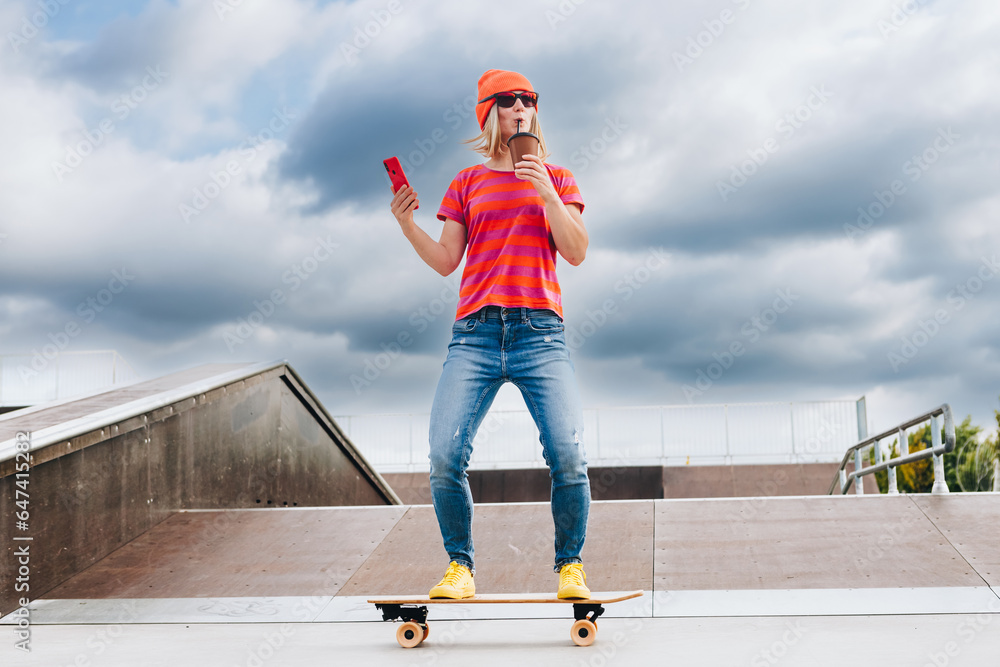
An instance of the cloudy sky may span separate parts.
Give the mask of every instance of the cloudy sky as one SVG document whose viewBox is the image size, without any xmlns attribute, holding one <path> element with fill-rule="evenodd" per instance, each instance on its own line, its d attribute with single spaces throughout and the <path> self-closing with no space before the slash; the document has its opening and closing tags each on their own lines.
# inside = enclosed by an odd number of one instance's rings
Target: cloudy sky
<svg viewBox="0 0 1000 667">
<path fill-rule="evenodd" d="M 175 0 L 171 1 L 0 0 L 0 328 L 0 354 L 32 353 L 59 339 L 67 350 L 117 349 L 144 379 L 207 362 L 289 360 L 334 414 L 428 412 L 449 337 L 460 270 L 444 279 L 420 261 L 392 218 L 382 158 L 399 155 L 422 200 L 417 222 L 436 238 L 442 227 L 433 215 L 453 175 L 480 158 L 461 142 L 479 131 L 471 110 L 479 74 L 490 68 L 521 70 L 541 94 L 540 115 L 553 163 L 573 169 L 585 199 L 590 252 L 578 268 L 559 262 L 569 338 L 586 407 L 868 398 L 870 423 L 879 430 L 944 402 L 991 430 L 1000 400 L 1000 175 L 999 10 L 985 0 L 797 2 L 786 0 L 721 0 L 680 3 L 587 0 L 435 1 Z M 497 407 L 523 406 L 513 389 L 501 393 Z"/>
</svg>

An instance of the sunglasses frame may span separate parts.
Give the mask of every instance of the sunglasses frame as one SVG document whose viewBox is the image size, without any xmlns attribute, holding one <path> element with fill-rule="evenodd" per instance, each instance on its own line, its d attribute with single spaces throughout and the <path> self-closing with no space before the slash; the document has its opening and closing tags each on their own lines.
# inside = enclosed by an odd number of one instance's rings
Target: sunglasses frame
<svg viewBox="0 0 1000 667">
<path fill-rule="evenodd" d="M 497 105 L 501 106 L 499 102 L 499 96 L 505 96 L 510 95 L 514 97 L 514 101 L 511 105 L 511 107 L 501 107 L 503 108 L 512 108 L 517 102 L 520 99 L 525 108 L 537 107 L 539 96 L 538 92 L 530 91 L 525 91 L 520 93 L 516 93 L 511 91 L 502 91 L 488 96 L 476 103 L 478 104 L 476 105 L 484 103 L 491 99 L 496 100 Z M 534 95 L 534 103 L 529 107 L 525 102 L 525 95 Z"/>
</svg>

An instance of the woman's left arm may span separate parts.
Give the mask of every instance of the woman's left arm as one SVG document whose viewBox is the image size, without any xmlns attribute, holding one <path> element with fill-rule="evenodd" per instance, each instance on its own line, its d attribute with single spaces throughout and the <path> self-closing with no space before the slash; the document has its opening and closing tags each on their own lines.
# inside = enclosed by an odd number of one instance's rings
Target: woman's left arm
<svg viewBox="0 0 1000 667">
<path fill-rule="evenodd" d="M 553 184 L 541 158 L 533 155 L 524 155 L 524 161 L 517 163 L 524 168 L 515 168 L 515 174 L 520 178 L 531 181 L 545 205 L 546 215 L 557 250 L 571 265 L 577 266 L 584 260 L 589 242 L 589 238 L 582 219 L 582 214 L 579 205 L 563 203 Z"/>
</svg>

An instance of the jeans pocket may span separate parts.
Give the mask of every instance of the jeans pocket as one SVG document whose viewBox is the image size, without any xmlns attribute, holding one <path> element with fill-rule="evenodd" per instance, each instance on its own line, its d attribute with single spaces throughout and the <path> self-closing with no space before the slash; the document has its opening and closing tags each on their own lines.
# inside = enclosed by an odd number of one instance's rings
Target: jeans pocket
<svg viewBox="0 0 1000 667">
<path fill-rule="evenodd" d="M 564 323 L 562 319 L 556 315 L 540 315 L 538 316 L 532 316 L 528 318 L 528 324 L 532 331 L 540 333 L 558 333 L 564 331 Z"/>
<path fill-rule="evenodd" d="M 467 317 L 469 318 L 464 318 L 455 322 L 453 326 L 453 334 L 470 333 L 476 330 L 479 323 L 479 319 L 475 317 Z"/>
</svg>

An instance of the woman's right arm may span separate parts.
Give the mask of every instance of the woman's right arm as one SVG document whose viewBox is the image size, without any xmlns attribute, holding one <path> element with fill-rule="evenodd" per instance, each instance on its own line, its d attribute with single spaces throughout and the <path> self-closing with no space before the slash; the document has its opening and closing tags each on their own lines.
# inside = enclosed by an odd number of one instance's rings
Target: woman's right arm
<svg viewBox="0 0 1000 667">
<path fill-rule="evenodd" d="M 464 255 L 467 239 L 465 226 L 451 219 L 446 219 L 440 240 L 435 241 L 413 221 L 413 211 L 418 201 L 416 193 L 411 186 L 404 186 L 395 195 L 392 201 L 391 208 L 404 234 L 423 261 L 443 276 L 448 276 L 459 266 Z"/>
</svg>

